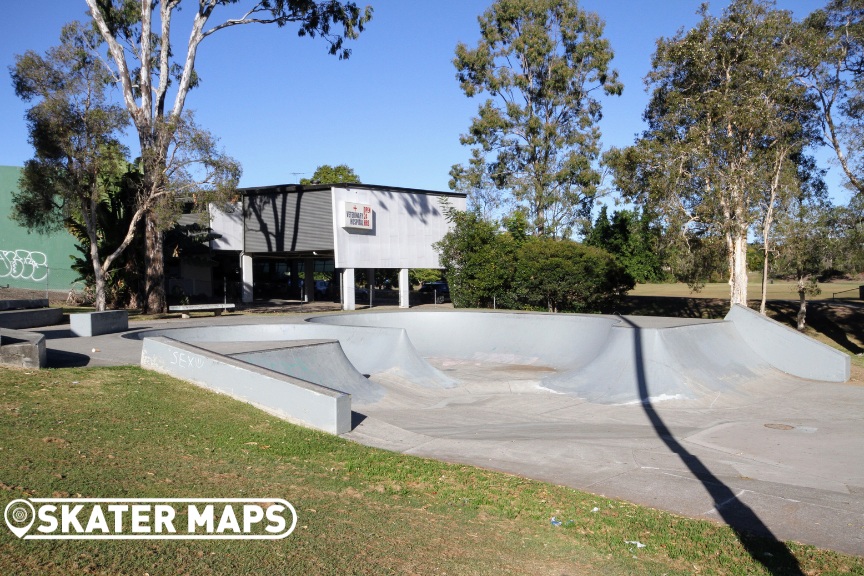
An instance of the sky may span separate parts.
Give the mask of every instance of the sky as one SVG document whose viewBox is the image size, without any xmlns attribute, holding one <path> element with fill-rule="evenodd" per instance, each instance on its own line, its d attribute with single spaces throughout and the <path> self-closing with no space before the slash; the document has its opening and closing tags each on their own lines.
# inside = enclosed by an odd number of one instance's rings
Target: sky
<svg viewBox="0 0 864 576">
<path fill-rule="evenodd" d="M 234 27 L 216 33 L 200 44 L 196 66 L 202 85 L 190 93 L 185 106 L 195 111 L 198 123 L 217 136 L 225 152 L 242 162 L 242 187 L 293 183 L 311 175 L 319 164 L 349 164 L 364 183 L 448 191 L 449 169 L 455 164 L 467 162 L 471 150 L 459 143 L 482 99 L 468 99 L 459 89 L 452 60 L 459 41 L 474 47 L 479 37 L 478 17 L 492 2 L 487 0 L 359 0 L 358 5 L 372 4 L 375 16 L 357 41 L 351 41 L 352 57 L 341 61 L 329 55 L 324 40 L 297 37 L 296 28 L 252 25 Z M 580 0 L 581 7 L 599 14 L 615 55 L 612 63 L 625 87 L 622 97 L 603 97 L 602 142 L 604 148 L 628 146 L 643 128 L 642 115 L 648 99 L 643 83 L 657 39 L 695 25 L 701 0 Z M 40 53 L 57 44 L 63 23 L 87 17 L 85 0 L 4 1 L 4 17 L 0 22 L 0 55 L 4 80 L 0 82 L 0 165 L 20 166 L 32 156 L 24 119 L 26 105 L 15 96 L 8 73 L 17 55 L 31 49 Z M 778 0 L 777 5 L 800 18 L 823 6 L 826 0 Z M 188 36 L 191 5 L 174 25 L 176 53 L 183 51 Z M 839 168 L 831 165 L 827 181 L 835 201 L 845 202 L 850 195 L 841 187 Z M 214 12 L 214 19 L 240 16 L 236 6 Z M 720 0 L 710 3 L 712 13 L 719 14 L 729 2 Z M 134 153 L 134 131 L 130 131 L 127 140 Z"/>
</svg>

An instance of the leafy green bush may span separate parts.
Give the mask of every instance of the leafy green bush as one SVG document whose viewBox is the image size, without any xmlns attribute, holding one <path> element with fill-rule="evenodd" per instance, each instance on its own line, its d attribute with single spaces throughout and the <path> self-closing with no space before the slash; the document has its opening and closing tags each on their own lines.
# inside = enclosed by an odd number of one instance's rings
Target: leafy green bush
<svg viewBox="0 0 864 576">
<path fill-rule="evenodd" d="M 579 312 L 607 311 L 615 307 L 615 301 L 635 285 L 633 278 L 611 254 L 599 248 L 587 246 L 573 241 L 525 235 L 524 222 L 516 217 L 504 222 L 505 229 L 500 231 L 497 223 L 487 221 L 474 212 L 457 212 L 452 215 L 454 227 L 436 247 L 450 287 L 450 297 L 455 307 L 468 307 L 518 309 Z"/>
</svg>

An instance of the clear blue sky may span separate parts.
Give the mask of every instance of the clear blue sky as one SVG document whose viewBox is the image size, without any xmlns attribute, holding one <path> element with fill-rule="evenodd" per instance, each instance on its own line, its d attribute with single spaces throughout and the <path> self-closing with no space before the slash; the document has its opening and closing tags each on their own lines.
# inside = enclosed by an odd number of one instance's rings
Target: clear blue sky
<svg viewBox="0 0 864 576">
<path fill-rule="evenodd" d="M 479 35 L 477 17 L 491 4 L 491 0 L 361 0 L 374 6 L 374 19 L 358 40 L 350 43 L 353 54 L 347 62 L 328 55 L 321 39 L 297 38 L 295 28 L 251 25 L 224 30 L 202 42 L 196 66 L 203 83 L 187 98 L 187 108 L 195 109 L 199 123 L 217 135 L 226 151 L 243 164 L 242 187 L 296 182 L 312 173 L 318 164 L 349 164 L 366 183 L 447 190 L 450 166 L 467 160 L 470 151 L 458 143 L 459 135 L 466 130 L 480 100 L 463 97 L 458 87 L 452 62 L 456 42 L 475 44 Z M 700 0 L 582 0 L 582 7 L 600 14 L 616 56 L 613 62 L 625 86 L 624 95 L 604 99 L 603 146 L 627 146 L 643 127 L 641 116 L 648 99 L 642 81 L 649 68 L 656 39 L 695 24 Z M 85 18 L 85 0 L 4 2 L 4 17 L 0 23 L 0 53 L 5 81 L 0 82 L 0 112 L 3 128 L 0 143 L 0 165 L 20 165 L 31 156 L 23 117 L 26 105 L 15 97 L 7 71 L 15 56 L 29 49 L 41 52 L 58 42 L 60 27 L 67 21 Z M 826 0 L 778 0 L 778 7 L 791 10 L 799 18 L 824 5 Z M 846 202 L 849 194 L 839 188 L 839 170 L 832 166 L 829 181 L 836 200 Z M 175 24 L 177 53 L 183 50 L 189 26 Z M 728 1 L 711 2 L 711 11 L 718 14 Z M 239 10 L 223 9 L 222 15 L 238 16 Z"/>
</svg>

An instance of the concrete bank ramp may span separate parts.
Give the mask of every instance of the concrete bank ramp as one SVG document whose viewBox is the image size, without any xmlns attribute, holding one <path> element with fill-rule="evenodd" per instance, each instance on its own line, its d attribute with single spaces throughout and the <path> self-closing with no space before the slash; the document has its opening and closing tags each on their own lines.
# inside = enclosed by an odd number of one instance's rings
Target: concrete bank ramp
<svg viewBox="0 0 864 576">
<path fill-rule="evenodd" d="M 777 375 L 778 371 L 746 346 L 731 323 L 717 322 L 661 328 L 647 328 L 629 324 L 626 318 L 611 330 L 602 350 L 590 363 L 577 369 L 563 371 L 545 378 L 543 385 L 550 389 L 575 395 L 593 402 L 612 404 L 677 400 L 695 400 L 707 397 L 713 400 L 747 397 L 746 389 L 752 384 Z"/>
<path fill-rule="evenodd" d="M 365 385 L 364 391 L 355 398 L 357 402 L 374 401 L 381 392 L 365 376 L 384 373 L 409 380 L 415 385 L 430 388 L 447 388 L 455 386 L 455 382 L 427 363 L 417 352 L 404 330 L 395 328 L 384 330 L 336 326 L 303 324 L 210 326 L 146 331 L 138 333 L 138 338 L 161 336 L 214 349 L 227 350 L 221 345 L 245 343 L 245 350 L 225 353 L 243 354 L 242 360 L 280 371 L 280 367 L 288 371 L 283 373 L 303 379 L 311 376 L 313 365 L 325 373 L 316 377 L 337 383 L 345 375 L 347 368 L 341 361 L 343 354 L 352 367 L 353 373 L 347 383 L 354 383 L 352 394 L 359 392 L 361 377 Z M 330 365 L 324 359 L 324 351 L 320 349 L 289 350 L 290 342 L 299 340 L 326 340 L 338 342 L 339 351 Z M 336 351 L 334 347 L 328 347 L 328 351 Z"/>
<path fill-rule="evenodd" d="M 310 340 L 276 341 L 272 342 L 252 341 L 218 342 L 220 341 L 196 342 L 196 346 L 233 360 L 267 369 L 285 375 L 352 395 L 352 403 L 359 404 L 373 403 L 383 397 L 383 391 L 358 372 L 347 358 L 338 342 L 331 340 Z"/>
<path fill-rule="evenodd" d="M 789 381 L 789 376 L 842 383 L 849 377 L 849 357 L 746 308 L 736 306 L 725 320 L 712 320 L 560 314 L 468 312 L 391 312 L 311 317 L 309 323 L 358 327 L 404 329 L 421 356 L 550 367 L 555 371 L 541 378 L 542 387 L 605 404 L 632 403 L 667 400 L 709 400 L 713 403 L 747 399 L 752 391 Z"/>
</svg>

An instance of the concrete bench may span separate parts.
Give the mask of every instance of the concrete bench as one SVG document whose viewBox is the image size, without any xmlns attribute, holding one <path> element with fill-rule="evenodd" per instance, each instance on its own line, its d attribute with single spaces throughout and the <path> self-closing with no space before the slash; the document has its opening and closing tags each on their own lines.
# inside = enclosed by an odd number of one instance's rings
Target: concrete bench
<svg viewBox="0 0 864 576">
<path fill-rule="evenodd" d="M 235 309 L 235 304 L 231 303 L 223 303 L 221 304 L 206 304 L 184 305 L 169 306 L 169 312 L 181 312 L 181 318 L 190 318 L 189 312 L 194 311 L 213 311 L 216 316 L 220 316 L 223 311 Z"/>
<path fill-rule="evenodd" d="M 109 311 L 70 314 L 70 327 L 73 334 L 83 337 L 89 337 L 104 334 L 124 331 L 128 330 L 128 313 L 124 310 L 113 310 Z"/>
<path fill-rule="evenodd" d="M 40 368 L 46 366 L 46 355 L 45 336 L 37 333 L 0 328 L 0 365 L 7 365 L 28 368 Z"/>
<path fill-rule="evenodd" d="M 20 309 L 12 309 L 0 311 L 0 327 L 11 329 L 20 329 L 56 325 L 62 321 L 63 311 L 61 308 L 49 308 Z"/>
</svg>

